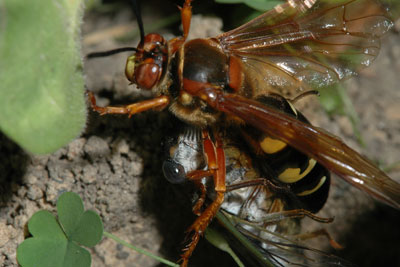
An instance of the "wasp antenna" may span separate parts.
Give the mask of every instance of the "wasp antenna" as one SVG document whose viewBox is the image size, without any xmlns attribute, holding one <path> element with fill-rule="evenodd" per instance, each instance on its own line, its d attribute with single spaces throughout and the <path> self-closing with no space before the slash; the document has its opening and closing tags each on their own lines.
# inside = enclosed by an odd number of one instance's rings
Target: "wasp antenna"
<svg viewBox="0 0 400 267">
<path fill-rule="evenodd" d="M 132 2 L 133 8 L 137 19 L 138 27 L 139 25 L 140 35 L 140 44 L 143 44 L 144 40 L 144 29 L 143 24 L 140 7 L 140 1 L 136 0 L 132 0 Z"/>
<path fill-rule="evenodd" d="M 132 47 L 121 47 L 123 48 L 119 48 L 111 50 L 99 52 L 89 53 L 86 57 L 87 59 L 99 57 L 104 57 L 112 55 L 123 52 L 130 51 L 137 51 L 137 49 Z"/>
</svg>

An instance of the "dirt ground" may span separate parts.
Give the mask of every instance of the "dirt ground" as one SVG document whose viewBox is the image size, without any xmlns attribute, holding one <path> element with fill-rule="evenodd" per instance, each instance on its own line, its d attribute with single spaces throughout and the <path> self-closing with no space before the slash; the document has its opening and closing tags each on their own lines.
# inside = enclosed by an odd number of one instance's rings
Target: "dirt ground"
<svg viewBox="0 0 400 267">
<path fill-rule="evenodd" d="M 137 115 L 130 119 L 124 116 L 103 116 L 90 112 L 86 129 L 82 135 L 67 146 L 50 155 L 42 156 L 29 155 L 5 136 L 0 135 L 0 196 L 0 266 L 16 266 L 16 248 L 24 239 L 24 228 L 31 215 L 42 208 L 53 211 L 58 196 L 65 191 L 77 192 L 83 199 L 86 208 L 95 210 L 101 215 L 106 230 L 133 244 L 156 253 L 174 261 L 178 259 L 185 228 L 195 219 L 190 210 L 190 203 L 181 203 L 181 198 L 177 197 L 181 188 L 171 185 L 164 179 L 161 169 L 163 158 L 162 143 L 165 135 L 171 127 L 171 116 L 166 112 L 149 112 Z M 308 101 L 301 109 L 311 122 L 344 139 L 346 143 L 379 164 L 383 168 L 389 168 L 389 176 L 400 182 L 400 33 L 400 23 L 383 40 L 380 54 L 371 67 L 362 71 L 359 76 L 346 82 L 346 86 L 360 120 L 360 130 L 366 146 L 362 147 L 355 137 L 350 121 L 347 117 L 336 115 L 329 118 L 320 108 L 317 100 Z M 368 196 L 335 177 L 332 182 L 332 189 L 326 207 L 317 215 L 336 218 L 332 224 L 325 226 L 335 239 L 347 248 L 335 254 L 361 266 L 400 266 L 399 244 L 400 236 L 400 212 L 377 203 Z M 99 105 L 131 103 L 148 96 L 128 84 L 123 73 L 127 52 L 114 56 L 85 62 L 84 69 L 87 81 L 87 88 L 96 93 Z M 114 40 L 137 26 L 129 7 L 125 7 L 112 12 L 93 11 L 86 14 L 83 27 L 83 54 L 125 46 L 136 46 L 137 41 L 125 43 Z M 104 238 L 91 252 L 94 266 L 162 266 L 155 261 Z M 201 241 L 193 257 L 191 266 L 234 266 L 230 258 L 205 241 Z M 215 36 L 222 27 L 221 20 L 213 17 L 194 16 L 192 34 L 197 37 Z M 162 18 L 164 10 L 159 1 L 158 9 L 151 9 L 151 16 L 146 13 L 151 7 L 144 6 L 145 24 Z M 329 249 L 326 240 L 322 238 L 313 240 L 313 247 Z M 305 231 L 320 227 L 316 222 L 303 220 Z M 170 32 L 163 30 L 167 38 L 173 37 Z M 195 14 L 200 1 L 194 3 Z"/>
</svg>

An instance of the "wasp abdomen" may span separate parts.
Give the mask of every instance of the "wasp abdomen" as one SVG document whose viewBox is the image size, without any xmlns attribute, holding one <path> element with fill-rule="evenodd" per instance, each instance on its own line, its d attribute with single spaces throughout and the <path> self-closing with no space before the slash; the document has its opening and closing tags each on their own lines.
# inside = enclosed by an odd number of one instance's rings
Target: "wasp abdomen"
<svg viewBox="0 0 400 267">
<path fill-rule="evenodd" d="M 293 148 L 280 140 L 269 136 L 259 131 L 251 129 L 244 133 L 247 140 L 251 142 L 256 154 L 262 159 L 260 169 L 267 177 L 271 177 L 288 186 L 299 201 L 302 207 L 314 213 L 320 210 L 326 201 L 328 195 L 330 182 L 330 175 L 329 171 L 314 159 Z M 303 122 L 310 123 L 302 114 L 296 110 L 290 102 L 283 97 L 278 95 L 273 94 L 271 95 L 259 97 L 257 100 L 268 106 L 273 107 L 288 115 L 290 115 Z"/>
</svg>

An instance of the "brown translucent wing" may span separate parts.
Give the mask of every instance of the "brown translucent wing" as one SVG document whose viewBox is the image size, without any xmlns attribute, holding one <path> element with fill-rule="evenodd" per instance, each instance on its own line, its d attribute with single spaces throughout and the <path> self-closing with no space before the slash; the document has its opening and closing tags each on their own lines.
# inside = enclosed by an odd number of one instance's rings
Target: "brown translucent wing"
<svg viewBox="0 0 400 267">
<path fill-rule="evenodd" d="M 379 200 L 400 210 L 400 185 L 391 179 L 368 160 L 342 142 L 341 140 L 320 128 L 304 123 L 275 109 L 266 106 L 254 100 L 248 99 L 244 97 L 232 94 L 221 96 L 218 102 L 217 109 L 231 115 L 241 118 L 247 123 L 270 135 L 283 141 L 293 147 L 315 159 L 331 171 L 335 173 L 350 183 Z"/>
<path fill-rule="evenodd" d="M 246 80 L 250 88 L 257 90 L 274 90 L 280 93 L 288 91 L 293 92 L 309 87 L 316 88 L 328 85 L 345 78 L 354 75 L 356 70 L 362 66 L 368 66 L 377 55 L 380 47 L 380 36 L 389 30 L 393 24 L 389 14 L 385 8 L 375 0 L 292 0 L 269 11 L 242 26 L 217 37 L 222 47 L 227 54 L 240 58 L 243 63 Z"/>
</svg>

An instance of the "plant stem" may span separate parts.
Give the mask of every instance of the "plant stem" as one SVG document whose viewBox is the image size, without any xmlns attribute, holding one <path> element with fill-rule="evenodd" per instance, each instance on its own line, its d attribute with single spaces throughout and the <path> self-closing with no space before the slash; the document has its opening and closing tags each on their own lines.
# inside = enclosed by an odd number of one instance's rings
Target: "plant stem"
<svg viewBox="0 0 400 267">
<path fill-rule="evenodd" d="M 127 242 L 122 240 L 116 236 L 112 234 L 105 231 L 103 233 L 104 237 L 105 236 L 112 239 L 118 243 L 122 244 L 123 245 L 140 253 L 150 257 L 160 262 L 169 266 L 178 267 L 179 267 L 179 265 L 173 262 L 169 261 L 165 259 L 155 255 L 152 253 L 148 251 L 137 247 L 132 245 Z"/>
</svg>

